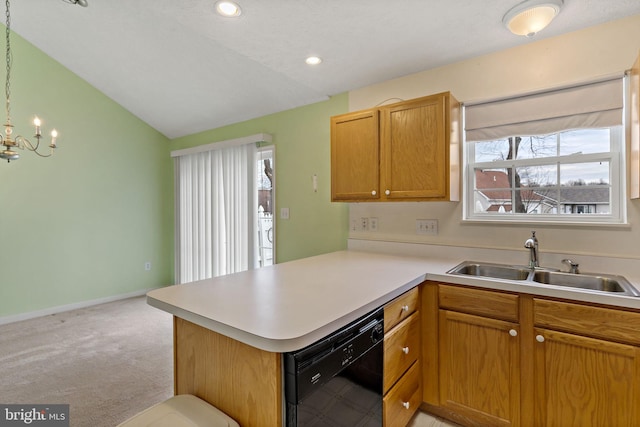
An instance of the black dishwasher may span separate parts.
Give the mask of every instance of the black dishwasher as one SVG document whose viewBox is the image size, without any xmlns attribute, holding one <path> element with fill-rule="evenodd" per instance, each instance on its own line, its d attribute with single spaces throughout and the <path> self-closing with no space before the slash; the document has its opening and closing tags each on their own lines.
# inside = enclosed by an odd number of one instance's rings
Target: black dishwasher
<svg viewBox="0 0 640 427">
<path fill-rule="evenodd" d="M 284 354 L 285 376 L 286 427 L 330 426 L 337 427 L 382 427 L 382 386 L 383 364 L 383 310 L 379 309 L 364 316 L 332 334 L 301 350 Z"/>
</svg>

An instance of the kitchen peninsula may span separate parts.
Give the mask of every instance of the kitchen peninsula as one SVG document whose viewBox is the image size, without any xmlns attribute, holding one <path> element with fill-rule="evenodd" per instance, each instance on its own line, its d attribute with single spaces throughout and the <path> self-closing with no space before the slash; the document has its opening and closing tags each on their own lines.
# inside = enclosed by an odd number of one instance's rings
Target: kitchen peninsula
<svg viewBox="0 0 640 427">
<path fill-rule="evenodd" d="M 435 265 L 426 259 L 347 251 L 343 251 L 299 260 L 212 279 L 154 290 L 147 295 L 149 304 L 174 315 L 174 369 L 176 394 L 194 394 L 218 407 L 244 426 L 281 426 L 283 398 L 281 353 L 305 347 L 420 284 Z"/>
<path fill-rule="evenodd" d="M 456 247 L 450 253 L 440 247 L 436 256 L 401 256 L 351 250 L 322 255 L 212 279 L 154 290 L 148 294 L 148 303 L 174 315 L 174 338 L 175 394 L 195 394 L 226 412 L 243 426 L 281 426 L 283 422 L 283 386 L 282 353 L 301 349 L 427 281 L 421 301 L 423 327 L 428 321 L 431 330 L 422 330 L 423 359 L 427 344 L 437 350 L 438 282 L 510 294 L 509 299 L 515 301 L 518 295 L 523 295 L 522 301 L 533 302 L 532 297 L 572 300 L 590 304 L 604 304 L 634 311 L 640 310 L 640 299 L 566 290 L 562 288 L 450 275 L 445 273 L 465 258 L 474 259 L 474 254 Z M 425 386 L 424 402 L 437 401 L 437 379 Z M 437 378 L 437 353 L 434 365 L 433 353 L 426 356 L 422 369 Z M 456 287 L 442 287 L 455 296 Z M 500 253 L 502 262 L 510 257 Z M 640 315 L 631 314 L 632 323 Z M 487 251 L 483 251 L 484 257 L 490 257 Z"/>
</svg>

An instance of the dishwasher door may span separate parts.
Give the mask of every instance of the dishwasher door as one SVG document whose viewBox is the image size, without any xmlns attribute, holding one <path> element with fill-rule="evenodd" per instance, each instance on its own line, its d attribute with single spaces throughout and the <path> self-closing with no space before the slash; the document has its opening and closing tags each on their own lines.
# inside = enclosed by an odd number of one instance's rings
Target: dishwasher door
<svg viewBox="0 0 640 427">
<path fill-rule="evenodd" d="M 285 373 L 286 427 L 330 426 L 339 427 L 382 427 L 383 328 L 382 311 L 376 311 L 299 352 L 285 354 Z"/>
</svg>

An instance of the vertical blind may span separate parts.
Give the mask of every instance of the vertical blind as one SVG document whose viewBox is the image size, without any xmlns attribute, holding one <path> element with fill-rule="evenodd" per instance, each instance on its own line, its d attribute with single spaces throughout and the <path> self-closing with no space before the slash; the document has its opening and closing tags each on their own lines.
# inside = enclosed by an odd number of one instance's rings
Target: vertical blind
<svg viewBox="0 0 640 427">
<path fill-rule="evenodd" d="M 465 106 L 465 129 L 467 141 L 485 141 L 496 140 L 513 136 L 544 135 L 572 129 L 607 127 L 621 124 L 623 104 L 623 77 L 614 78 L 587 84 L 495 101 L 475 104 Z"/>
<path fill-rule="evenodd" d="M 254 267 L 255 257 L 254 227 L 257 196 L 257 192 L 254 174 L 255 144 L 249 143 L 241 145 L 184 155 L 175 157 L 176 191 L 176 279 L 178 283 L 190 282 L 246 270 Z"/>
</svg>

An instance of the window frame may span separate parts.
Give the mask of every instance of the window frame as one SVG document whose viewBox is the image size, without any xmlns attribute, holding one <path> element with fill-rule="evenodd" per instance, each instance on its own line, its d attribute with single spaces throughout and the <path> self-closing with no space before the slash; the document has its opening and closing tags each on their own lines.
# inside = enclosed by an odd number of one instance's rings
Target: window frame
<svg viewBox="0 0 640 427">
<path fill-rule="evenodd" d="M 582 154 L 559 155 L 541 158 L 514 159 L 485 162 L 475 162 L 475 142 L 468 142 L 463 131 L 463 222 L 527 224 L 538 224 L 575 225 L 581 226 L 588 225 L 627 225 L 626 190 L 625 137 L 625 110 L 623 109 L 623 124 L 609 127 L 610 131 L 610 147 L 609 152 Z M 585 215 L 560 213 L 560 205 L 556 214 L 480 212 L 475 212 L 475 169 L 504 169 L 528 166 L 595 162 L 596 161 L 609 161 L 609 180 L 611 207 L 611 214 L 591 214 Z M 514 183 L 510 182 L 510 188 L 513 202 Z M 463 105 L 462 112 L 462 122 L 465 123 L 465 109 Z M 556 187 L 561 186 L 558 181 Z M 554 134 L 559 134 L 563 131 Z"/>
</svg>

